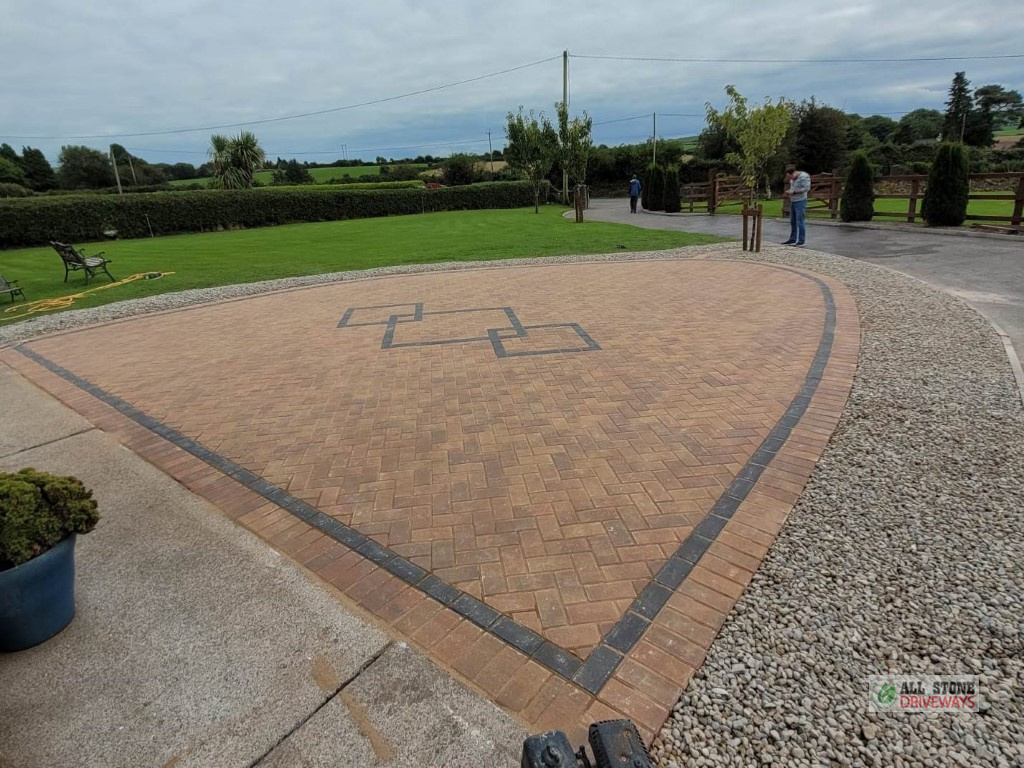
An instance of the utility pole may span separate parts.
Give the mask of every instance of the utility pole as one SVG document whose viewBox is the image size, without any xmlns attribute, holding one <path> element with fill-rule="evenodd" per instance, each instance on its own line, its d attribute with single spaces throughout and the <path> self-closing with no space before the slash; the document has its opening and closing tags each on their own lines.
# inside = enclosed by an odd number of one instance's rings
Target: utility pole
<svg viewBox="0 0 1024 768">
<path fill-rule="evenodd" d="M 127 157 L 131 171 L 133 180 L 133 185 L 137 186 L 137 178 L 134 169 L 130 154 L 128 154 Z"/>
<path fill-rule="evenodd" d="M 124 193 L 123 192 L 119 176 L 117 165 L 113 155 L 112 144 L 108 150 L 111 161 L 115 175 L 119 195 Z"/>
<path fill-rule="evenodd" d="M 652 129 L 653 141 L 652 164 L 656 165 L 657 134 L 656 125 L 656 113 L 652 113 L 653 123 Z"/>
<path fill-rule="evenodd" d="M 563 51 L 563 104 L 568 116 L 568 53 L 567 49 Z M 564 158 L 562 159 L 563 171 L 563 204 L 568 205 L 568 186 L 567 171 L 564 166 Z"/>
<path fill-rule="evenodd" d="M 494 172 L 493 151 L 491 141 L 491 131 L 487 131 L 489 150 L 489 156 L 490 168 L 492 175 Z"/>
</svg>

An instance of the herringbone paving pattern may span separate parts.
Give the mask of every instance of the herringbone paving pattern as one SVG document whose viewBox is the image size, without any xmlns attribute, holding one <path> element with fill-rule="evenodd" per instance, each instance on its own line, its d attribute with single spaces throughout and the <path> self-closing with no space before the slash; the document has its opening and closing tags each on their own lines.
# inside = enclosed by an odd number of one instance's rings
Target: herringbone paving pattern
<svg viewBox="0 0 1024 768">
<path fill-rule="evenodd" d="M 32 342 L 31 349 L 412 561 L 584 659 L 712 506 L 786 410 L 804 380 L 822 336 L 824 309 L 820 287 L 794 272 L 740 262 L 652 261 L 493 269 L 384 278 L 280 293 L 124 322 Z M 745 505 L 665 610 L 670 626 L 654 625 L 601 694 L 606 703 L 631 698 L 622 681 L 631 679 L 660 712 L 699 664 L 725 614 L 774 538 L 743 522 Z M 325 577 L 366 575 L 356 600 L 392 602 L 388 617 L 425 648 L 434 645 L 415 634 L 429 624 L 441 642 L 454 628 L 436 620 L 452 613 L 403 589 L 385 589 L 394 579 L 351 552 L 325 559 L 338 545 L 271 504 L 251 502 L 238 519 Z M 856 315 L 845 289 L 831 283 L 840 311 L 836 350 L 843 360 L 838 382 L 826 394 L 839 403 L 822 418 L 810 411 L 803 421 L 820 433 L 810 445 L 778 457 L 756 488 L 762 509 L 784 518 L 838 418 L 856 359 Z M 494 674 L 493 661 L 518 653 L 484 632 L 433 653 L 470 678 Z M 493 691 L 500 702 L 539 723 L 541 712 L 531 713 Z M 510 357 L 496 355 L 495 334 Z M 640 718 L 652 730 L 658 714 Z"/>
</svg>

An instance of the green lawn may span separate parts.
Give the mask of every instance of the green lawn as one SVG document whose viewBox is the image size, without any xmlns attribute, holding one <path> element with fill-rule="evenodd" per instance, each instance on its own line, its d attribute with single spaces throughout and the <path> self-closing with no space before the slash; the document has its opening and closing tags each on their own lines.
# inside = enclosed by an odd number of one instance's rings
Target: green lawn
<svg viewBox="0 0 1024 768">
<path fill-rule="evenodd" d="M 380 176 L 381 166 L 372 166 L 331 167 L 319 168 L 310 168 L 309 172 L 316 182 L 322 183 L 332 179 L 337 179 L 345 177 L 367 177 Z M 255 180 L 268 185 L 272 180 L 273 170 L 259 171 L 255 176 Z M 192 179 L 190 180 L 178 180 L 170 182 L 170 186 L 185 186 L 199 182 L 206 185 L 208 179 Z M 421 170 L 426 170 L 427 165 L 414 165 Z"/>
<path fill-rule="evenodd" d="M 560 206 L 546 206 L 536 216 L 531 209 L 470 211 L 291 225 L 229 232 L 197 234 L 85 244 L 88 255 L 102 249 L 111 260 L 110 270 L 117 279 L 144 272 L 175 272 L 158 280 L 141 280 L 91 294 L 75 303 L 75 308 L 91 307 L 115 301 L 180 290 L 398 264 L 497 259 L 664 249 L 723 241 L 719 238 L 589 221 L 579 224 L 563 218 Z M 65 285 L 63 267 L 57 254 L 49 247 L 0 251 L 0 274 L 19 281 L 30 301 L 64 296 L 85 289 L 82 273 L 73 273 Z M 0 327 L 16 321 L 2 311 L 7 307 L 0 302 Z M 89 288 L 110 282 L 102 274 Z"/>
</svg>

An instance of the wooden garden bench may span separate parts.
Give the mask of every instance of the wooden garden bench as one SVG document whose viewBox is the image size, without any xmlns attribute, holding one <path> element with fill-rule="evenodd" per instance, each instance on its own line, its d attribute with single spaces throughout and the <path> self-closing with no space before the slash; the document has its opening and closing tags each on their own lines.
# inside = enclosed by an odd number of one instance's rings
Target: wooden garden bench
<svg viewBox="0 0 1024 768">
<path fill-rule="evenodd" d="M 15 297 L 20 295 L 23 300 L 27 300 L 22 288 L 17 285 L 18 281 L 17 280 L 9 281 L 0 273 L 0 294 L 9 294 L 11 298 L 12 303 L 14 303 L 16 299 Z"/>
<path fill-rule="evenodd" d="M 103 252 L 90 257 L 84 255 L 84 250 L 80 251 L 73 246 L 51 240 L 51 245 L 61 257 L 65 268 L 65 275 L 64 282 L 67 282 L 69 272 L 81 270 L 85 272 L 87 284 L 90 277 L 95 277 L 100 270 L 107 275 L 111 282 L 115 282 L 115 278 L 109 272 L 106 265 L 113 262 L 103 257 Z"/>
</svg>

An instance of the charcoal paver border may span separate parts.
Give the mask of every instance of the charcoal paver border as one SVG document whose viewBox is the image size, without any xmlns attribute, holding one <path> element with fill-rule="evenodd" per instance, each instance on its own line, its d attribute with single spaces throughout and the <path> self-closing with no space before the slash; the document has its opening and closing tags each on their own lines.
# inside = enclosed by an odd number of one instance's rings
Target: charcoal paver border
<svg viewBox="0 0 1024 768">
<path fill-rule="evenodd" d="M 424 569 L 250 471 L 157 420 L 123 400 L 27 347 L 31 340 L 15 345 L 14 350 L 109 406 L 136 423 L 192 455 L 381 567 L 554 673 L 597 696 L 625 657 L 636 645 L 674 592 L 681 586 L 747 496 L 807 410 L 829 363 L 836 329 L 836 304 L 830 287 L 819 277 L 786 267 L 761 264 L 814 282 L 822 292 L 825 308 L 822 335 L 803 384 L 785 412 L 703 520 L 665 563 L 585 660 L 578 657 L 474 597 L 450 585 Z M 348 323 L 356 308 L 350 308 L 337 326 L 341 328 L 362 325 L 385 325 L 392 333 L 397 322 L 417 322 L 425 314 L 421 303 L 362 308 L 415 307 L 412 315 L 391 315 L 387 321 L 362 324 Z M 507 329 L 520 338 L 528 327 L 573 327 L 582 338 L 586 348 L 554 351 L 587 351 L 600 349 L 575 323 L 543 326 L 520 326 Z M 481 340 L 495 341 L 490 334 Z"/>
</svg>

